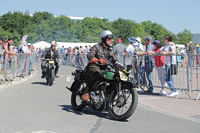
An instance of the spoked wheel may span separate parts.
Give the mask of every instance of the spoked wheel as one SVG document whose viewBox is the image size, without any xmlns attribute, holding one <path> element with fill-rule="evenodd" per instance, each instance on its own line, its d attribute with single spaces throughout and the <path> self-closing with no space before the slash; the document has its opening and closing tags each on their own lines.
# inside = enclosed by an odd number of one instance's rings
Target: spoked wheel
<svg viewBox="0 0 200 133">
<path fill-rule="evenodd" d="M 122 91 L 118 93 L 115 91 L 113 91 L 109 99 L 109 109 L 108 111 L 109 115 L 112 119 L 122 121 L 128 119 L 134 112 L 136 108 L 138 101 L 138 96 L 137 92 L 135 88 L 130 88 L 132 89 L 122 89 Z"/>
<path fill-rule="evenodd" d="M 78 111 L 82 111 L 85 107 L 86 106 L 83 100 L 82 99 L 83 92 L 85 87 L 86 87 L 86 84 L 84 83 L 79 84 L 79 85 L 75 82 L 72 84 L 75 84 L 73 89 L 75 89 L 77 93 L 72 93 L 71 97 L 71 101 L 72 109 Z"/>
</svg>

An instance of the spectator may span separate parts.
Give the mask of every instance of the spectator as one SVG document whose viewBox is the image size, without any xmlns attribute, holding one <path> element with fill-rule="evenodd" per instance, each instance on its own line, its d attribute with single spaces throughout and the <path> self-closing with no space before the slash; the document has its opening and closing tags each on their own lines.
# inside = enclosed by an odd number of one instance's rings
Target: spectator
<svg viewBox="0 0 200 133">
<path fill-rule="evenodd" d="M 146 55 L 148 55 L 144 57 L 145 66 L 141 67 L 141 73 L 142 83 L 140 84 L 146 84 L 146 78 L 147 77 L 149 83 L 148 86 L 148 90 L 143 93 L 151 93 L 149 94 L 153 93 L 153 69 L 155 66 L 155 62 L 153 56 L 150 56 L 151 52 L 154 51 L 154 47 L 152 43 L 152 39 L 149 35 L 149 37 L 145 37 L 145 39 L 146 51 L 142 54 Z M 146 75 L 146 77 L 144 76 Z"/>
<path fill-rule="evenodd" d="M 137 52 L 143 52 L 144 51 L 144 47 L 141 42 L 141 38 L 139 37 L 137 37 L 136 40 L 137 44 L 139 48 L 138 50 L 140 50 Z"/>
<path fill-rule="evenodd" d="M 200 49 L 199 44 L 196 45 L 197 49 L 197 54 L 200 54 Z"/>
<path fill-rule="evenodd" d="M 5 42 L 4 38 L 0 36 L 0 46 L 1 44 L 0 49 L 0 55 L 3 55 L 5 52 Z"/>
<path fill-rule="evenodd" d="M 171 64 L 176 64 L 176 56 L 165 56 L 165 80 L 171 89 L 170 88 L 171 92 L 166 95 L 170 97 L 176 96 L 180 93 L 175 89 L 174 88 L 174 83 L 173 76 L 171 72 Z M 172 41 L 172 37 L 169 35 L 165 35 L 164 37 L 164 41 L 165 45 L 161 53 L 161 54 L 168 55 L 176 54 L 176 47 L 174 43 Z"/>
<path fill-rule="evenodd" d="M 128 38 L 129 43 L 130 43 L 126 49 L 124 53 L 126 55 L 127 55 L 131 56 L 132 62 L 133 67 L 131 72 L 135 79 L 136 79 L 137 81 L 138 77 L 136 69 L 136 57 L 135 50 L 136 42 L 136 38 L 132 36 L 133 37 Z M 124 63 L 126 63 L 126 58 L 127 58 L 125 55 Z"/>
<path fill-rule="evenodd" d="M 188 65 L 189 67 L 193 67 L 194 63 L 194 56 L 193 58 L 194 54 L 194 49 L 195 49 L 193 44 L 192 46 L 192 42 L 191 40 L 188 44 L 187 52 L 188 60 Z"/>
<path fill-rule="evenodd" d="M 32 47 L 31 43 L 28 43 L 27 45 L 28 51 L 27 49 L 28 53 L 27 54 L 31 55 L 33 51 L 32 52 Z"/>
<path fill-rule="evenodd" d="M 164 91 L 165 77 L 165 56 L 163 56 L 157 55 L 159 56 L 154 56 L 155 63 L 157 72 L 158 73 L 158 77 L 161 83 L 162 89 L 162 91 L 160 91 L 161 96 L 162 95 L 166 95 L 166 92 Z M 153 43 L 154 47 L 154 50 L 155 54 L 159 54 L 160 53 L 162 48 L 163 48 L 162 45 L 159 40 L 155 40 Z"/>
<path fill-rule="evenodd" d="M 139 54 L 144 52 L 144 47 L 141 42 L 141 38 L 139 37 L 137 37 L 136 40 L 137 44 L 137 48 L 138 47 L 136 51 L 137 55 L 139 55 Z M 141 67 L 143 59 L 142 55 L 140 58 L 139 56 L 139 62 L 140 60 L 139 66 Z"/>
<path fill-rule="evenodd" d="M 7 60 L 9 64 L 8 68 L 8 72 L 12 72 L 10 71 L 11 69 L 11 60 L 13 56 L 14 54 L 15 56 L 15 52 L 13 47 L 14 41 L 14 39 L 12 38 L 8 38 L 8 40 L 6 44 L 5 45 L 5 51 L 7 55 L 8 53 L 7 57 Z"/>
<path fill-rule="evenodd" d="M 5 41 L 4 38 L 0 36 L 0 73 L 2 71 L 3 67 L 3 62 L 4 56 L 3 55 L 5 52 L 5 47 L 4 49 L 5 45 Z"/>
<path fill-rule="evenodd" d="M 19 47 L 18 52 L 21 53 L 29 54 L 28 45 L 27 47 L 27 42 L 23 42 L 25 41 L 21 42 L 21 45 Z"/>
<path fill-rule="evenodd" d="M 14 39 L 13 38 L 9 38 L 6 44 L 5 45 L 5 50 L 8 55 L 9 53 L 9 57 L 10 56 L 15 54 L 14 48 L 13 50 Z"/>
<path fill-rule="evenodd" d="M 122 40 L 120 38 L 118 39 L 117 40 L 117 44 L 113 46 L 113 50 L 114 54 L 118 59 L 119 62 L 123 64 L 124 64 L 123 58 L 124 60 L 124 55 L 123 55 L 126 49 L 126 48 L 122 43 L 121 45 Z"/>
</svg>

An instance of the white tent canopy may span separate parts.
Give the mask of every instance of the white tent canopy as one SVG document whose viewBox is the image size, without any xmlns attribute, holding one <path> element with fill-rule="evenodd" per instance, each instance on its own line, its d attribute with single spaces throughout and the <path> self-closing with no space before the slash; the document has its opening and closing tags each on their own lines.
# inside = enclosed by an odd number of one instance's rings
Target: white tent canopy
<svg viewBox="0 0 200 133">
<path fill-rule="evenodd" d="M 52 45 L 51 44 L 44 41 L 40 41 L 40 42 L 35 43 L 32 45 L 36 48 L 40 48 L 43 49 L 48 48 Z"/>
<path fill-rule="evenodd" d="M 82 46 L 84 49 L 85 46 L 89 46 L 87 47 L 91 46 L 91 47 L 96 44 L 98 43 L 79 43 L 65 42 L 57 42 L 57 46 L 58 48 L 62 48 L 63 45 L 65 49 L 66 48 L 72 47 L 70 48 L 78 47 Z"/>
</svg>

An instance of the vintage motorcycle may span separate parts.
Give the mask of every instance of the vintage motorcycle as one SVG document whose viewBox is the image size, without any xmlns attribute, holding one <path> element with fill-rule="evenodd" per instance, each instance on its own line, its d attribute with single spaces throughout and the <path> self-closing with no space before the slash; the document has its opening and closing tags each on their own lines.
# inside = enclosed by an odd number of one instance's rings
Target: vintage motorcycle
<svg viewBox="0 0 200 133">
<path fill-rule="evenodd" d="M 111 118 L 112 119 L 122 121 L 128 119 L 134 112 L 136 108 L 138 101 L 138 95 L 136 89 L 137 85 L 137 81 L 134 79 L 129 77 L 132 66 L 130 65 L 123 67 L 121 63 L 117 63 L 121 65 L 113 65 L 109 63 L 107 65 L 103 66 L 99 63 L 96 65 L 99 66 L 102 73 L 102 74 L 101 78 L 97 81 L 95 83 L 92 90 L 90 92 L 90 102 L 86 102 L 82 100 L 82 96 L 84 92 L 84 90 L 86 86 L 86 78 L 84 72 L 84 70 L 77 70 L 71 74 L 74 76 L 74 81 L 69 89 L 67 86 L 66 88 L 72 92 L 71 99 L 71 104 L 73 109 L 77 111 L 81 111 L 82 110 L 87 106 L 88 106 L 95 110 L 106 110 Z"/>
<path fill-rule="evenodd" d="M 54 61 L 53 59 L 45 59 L 46 63 L 47 62 L 45 66 L 45 71 L 46 69 L 45 76 L 47 84 L 47 85 L 52 86 L 53 84 L 54 79 L 55 81 L 54 68 L 55 70 Z"/>
</svg>

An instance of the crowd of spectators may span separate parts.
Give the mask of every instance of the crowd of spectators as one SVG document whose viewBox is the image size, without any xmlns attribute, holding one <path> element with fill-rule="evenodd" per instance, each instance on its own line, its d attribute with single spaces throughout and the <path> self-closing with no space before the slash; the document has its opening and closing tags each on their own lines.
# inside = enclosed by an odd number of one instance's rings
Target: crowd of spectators
<svg viewBox="0 0 200 133">
<path fill-rule="evenodd" d="M 131 55 L 131 64 L 133 65 L 132 74 L 136 80 L 137 80 L 142 84 L 147 84 L 148 80 L 148 90 L 144 93 L 153 93 L 153 71 L 155 67 L 158 74 L 158 78 L 160 81 L 162 88 L 160 92 L 161 95 L 174 96 L 179 94 L 177 90 L 174 87 L 173 73 L 171 73 L 171 64 L 176 64 L 179 59 L 175 54 L 180 53 L 175 45 L 172 41 L 172 37 L 169 35 L 164 36 L 164 44 L 162 45 L 160 40 L 154 40 L 150 36 L 145 38 L 145 46 L 141 42 L 141 38 L 139 37 L 136 38 L 132 36 L 133 37 L 128 38 L 129 44 L 128 46 L 123 45 L 121 38 L 117 39 L 117 43 L 113 47 L 113 51 L 115 55 L 118 59 L 121 64 L 126 64 L 126 57 Z M 89 52 L 90 46 L 81 47 L 75 47 L 73 48 L 69 47 L 65 49 L 63 45 L 62 48 L 58 48 L 59 53 L 61 57 L 63 65 L 69 65 L 74 66 L 78 68 L 85 68 L 88 62 L 87 57 L 87 53 Z M 19 47 L 15 48 L 14 43 L 14 39 L 9 37 L 7 41 L 2 37 L 0 35 L 0 55 L 7 54 L 8 56 L 8 60 L 14 55 L 22 53 L 30 55 L 34 53 L 38 53 L 38 62 L 42 54 L 43 50 L 39 48 L 35 49 L 31 44 L 32 43 L 22 42 L 20 43 Z M 194 46 L 191 41 L 187 45 L 185 51 L 188 57 L 188 62 L 191 67 L 194 63 L 194 58 L 190 55 L 196 54 L 200 54 L 200 48 L 198 43 L 196 47 L 197 49 L 197 53 Z M 171 92 L 167 95 L 165 89 L 166 83 L 171 88 Z M 0 56 L 1 57 L 0 61 L 2 62 L 4 56 Z M 138 73 L 141 73 L 139 78 Z M 137 56 L 139 60 L 135 57 Z M 142 66 L 142 61 L 144 63 Z"/>
</svg>

